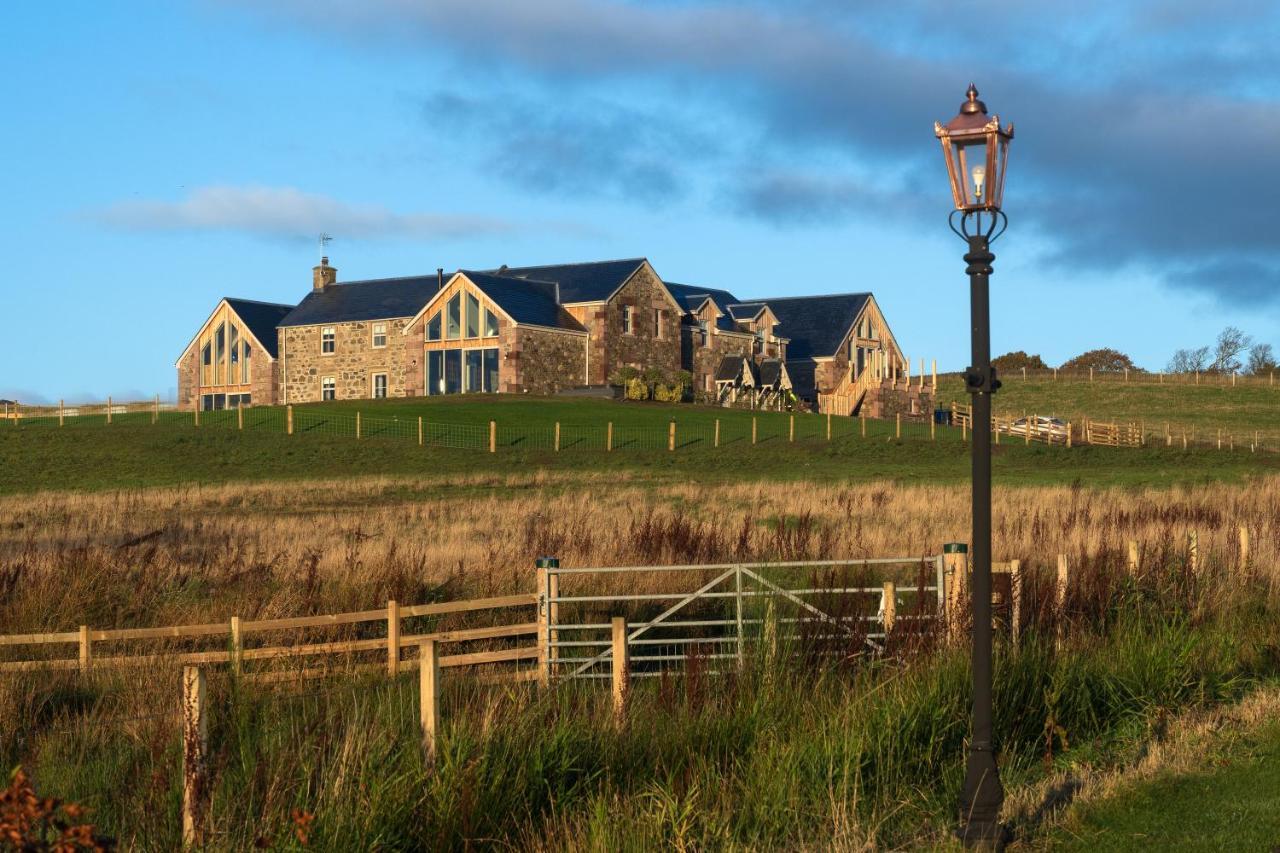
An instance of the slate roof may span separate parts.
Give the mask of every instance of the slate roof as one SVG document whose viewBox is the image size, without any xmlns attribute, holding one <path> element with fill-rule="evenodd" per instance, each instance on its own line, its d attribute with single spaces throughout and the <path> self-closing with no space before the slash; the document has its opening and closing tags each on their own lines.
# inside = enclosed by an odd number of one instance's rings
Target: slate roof
<svg viewBox="0 0 1280 853">
<path fill-rule="evenodd" d="M 788 361 L 807 358 L 832 356 L 869 298 L 869 292 L 823 296 L 791 297 L 761 299 L 757 301 L 766 304 L 779 320 L 779 332 L 790 340 L 787 350 Z"/>
<path fill-rule="evenodd" d="M 485 271 L 493 275 L 558 283 L 560 288 L 561 304 L 572 303 L 606 301 L 645 261 L 644 257 L 617 260 L 558 265 L 512 267 Z"/>
<path fill-rule="evenodd" d="M 459 270 L 514 319 L 517 323 L 584 331 L 586 330 L 556 303 L 556 283 L 522 278 L 515 279 L 479 271 Z"/>
<path fill-rule="evenodd" d="M 727 306 L 740 301 L 730 292 L 724 290 L 669 282 L 664 282 L 668 290 L 677 301 L 689 312 L 696 310 L 707 297 L 711 298 L 723 312 Z"/>
<path fill-rule="evenodd" d="M 780 386 L 784 373 L 784 369 L 782 361 L 778 359 L 766 359 L 761 361 L 759 368 L 760 385 L 764 387 L 775 387 Z"/>
<path fill-rule="evenodd" d="M 437 274 L 431 275 L 335 283 L 321 291 L 313 290 L 290 312 L 278 323 L 278 327 L 285 327 L 410 317 L 416 315 L 438 290 Z"/>
<path fill-rule="evenodd" d="M 278 336 L 276 327 L 285 316 L 294 309 L 294 305 L 263 302 L 229 297 L 224 297 L 226 302 L 273 359 L 278 355 Z"/>
<path fill-rule="evenodd" d="M 716 373 L 715 382 L 738 382 L 744 375 L 744 364 L 750 373 L 753 383 L 756 378 L 756 371 L 755 366 L 749 358 L 741 355 L 732 355 L 723 357 Z"/>
<path fill-rule="evenodd" d="M 735 320 L 752 320 L 765 306 L 764 301 L 756 301 L 745 303 L 736 303 L 726 306 L 727 313 Z"/>
</svg>

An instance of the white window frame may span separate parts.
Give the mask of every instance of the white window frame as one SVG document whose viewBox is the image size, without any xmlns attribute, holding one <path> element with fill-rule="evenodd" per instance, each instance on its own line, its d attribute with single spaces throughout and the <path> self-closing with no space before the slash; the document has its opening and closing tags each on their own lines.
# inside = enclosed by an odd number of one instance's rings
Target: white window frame
<svg viewBox="0 0 1280 853">
<path fill-rule="evenodd" d="M 329 376 L 327 377 L 321 377 L 321 401 L 336 401 L 336 377 Z M 330 397 L 326 397 L 326 391 L 331 389 L 334 394 Z"/>
<path fill-rule="evenodd" d="M 388 324 L 384 322 L 380 323 L 373 323 L 371 326 L 371 348 L 378 349 L 387 347 L 388 333 Z M 378 337 L 381 337 L 382 342 L 378 343 Z"/>
<path fill-rule="evenodd" d="M 329 326 L 325 327 L 321 327 L 321 344 L 320 351 L 323 356 L 330 356 L 336 354 L 336 326 Z M 326 350 L 326 343 L 331 346 Z"/>
<path fill-rule="evenodd" d="M 661 308 L 654 308 L 654 337 L 659 340 L 663 338 L 663 313 Z"/>
<path fill-rule="evenodd" d="M 384 372 L 371 374 L 371 399 L 387 399 L 389 392 L 388 374 Z M 382 379 L 383 387 L 383 393 L 380 397 L 377 392 L 377 385 L 379 377 Z"/>
<path fill-rule="evenodd" d="M 622 305 L 622 330 L 624 335 L 634 335 L 634 326 L 632 314 L 632 305 Z"/>
</svg>

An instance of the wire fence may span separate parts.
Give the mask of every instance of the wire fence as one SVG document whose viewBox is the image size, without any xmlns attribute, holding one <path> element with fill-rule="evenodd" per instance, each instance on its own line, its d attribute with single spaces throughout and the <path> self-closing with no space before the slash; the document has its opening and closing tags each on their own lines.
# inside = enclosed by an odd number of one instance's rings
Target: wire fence
<svg viewBox="0 0 1280 853">
<path fill-rule="evenodd" d="M 999 370 L 999 379 L 1005 383 L 1029 380 L 1085 383 L 1187 386 L 1200 386 L 1208 388 L 1236 387 L 1243 388 L 1277 387 L 1275 369 L 1257 373 L 1244 373 L 1237 371 L 1196 371 L 1176 372 L 1148 371 L 1135 368 L 1114 370 L 1049 368 L 1004 368 Z M 939 374 L 942 379 L 963 382 L 963 374 L 958 373 Z"/>
</svg>

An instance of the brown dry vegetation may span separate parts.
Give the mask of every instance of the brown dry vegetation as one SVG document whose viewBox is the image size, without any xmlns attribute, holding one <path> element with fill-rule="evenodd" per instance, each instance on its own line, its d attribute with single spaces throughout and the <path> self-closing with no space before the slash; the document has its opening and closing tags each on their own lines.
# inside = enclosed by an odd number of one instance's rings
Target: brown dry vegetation
<svg viewBox="0 0 1280 853">
<path fill-rule="evenodd" d="M 650 486 L 609 477 L 540 474 L 456 481 L 387 479 L 140 490 L 95 494 L 48 493 L 0 500 L 0 624 L 5 632 L 68 630 L 79 624 L 126 627 L 331 612 L 380 606 L 390 597 L 409 603 L 533 590 L 533 560 L 540 555 L 557 555 L 565 566 L 621 565 L 925 555 L 937 553 L 944 542 L 967 540 L 969 495 L 963 486 L 741 484 Z M 995 559 L 1020 559 L 1028 566 L 1051 566 L 1058 552 L 1095 564 L 1122 563 L 1127 539 L 1141 542 L 1145 564 L 1155 565 L 1184 550 L 1187 531 L 1198 531 L 1201 557 L 1235 558 L 1239 525 L 1248 526 L 1255 565 L 1274 567 L 1280 554 L 1280 477 L 1242 485 L 1209 484 L 1158 490 L 1100 490 L 1066 487 L 996 489 Z"/>
</svg>

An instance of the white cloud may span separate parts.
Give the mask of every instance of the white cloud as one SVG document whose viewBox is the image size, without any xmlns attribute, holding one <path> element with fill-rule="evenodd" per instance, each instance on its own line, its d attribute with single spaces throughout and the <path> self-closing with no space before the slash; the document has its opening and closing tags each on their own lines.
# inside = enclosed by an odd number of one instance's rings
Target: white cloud
<svg viewBox="0 0 1280 853">
<path fill-rule="evenodd" d="M 334 198 L 289 187 L 237 186 L 214 186 L 195 189 L 179 201 L 148 200 L 119 202 L 88 213 L 93 220 L 114 228 L 137 231 L 235 232 L 276 239 L 313 238 L 322 231 L 349 239 L 452 239 L 509 233 L 528 229 L 511 221 L 498 218 L 450 213 L 418 212 L 397 212 L 381 205 L 345 203 Z"/>
</svg>

